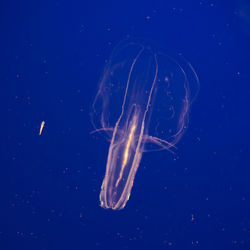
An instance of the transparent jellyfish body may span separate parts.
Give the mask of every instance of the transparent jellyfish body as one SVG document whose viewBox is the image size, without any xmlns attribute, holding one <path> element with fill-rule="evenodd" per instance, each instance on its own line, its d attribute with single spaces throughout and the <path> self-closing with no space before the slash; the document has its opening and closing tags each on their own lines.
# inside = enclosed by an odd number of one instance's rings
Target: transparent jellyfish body
<svg viewBox="0 0 250 250">
<path fill-rule="evenodd" d="M 191 104 L 198 91 L 198 78 L 191 64 L 181 58 L 174 60 L 165 54 L 158 51 L 152 46 L 146 43 L 133 40 L 121 42 L 114 50 L 104 69 L 102 76 L 99 83 L 97 94 L 93 103 L 91 115 L 96 132 L 105 132 L 110 142 L 105 174 L 101 188 L 100 197 L 100 201 L 101 207 L 108 209 L 109 208 L 116 210 L 124 208 L 129 198 L 137 170 L 144 152 L 149 151 L 165 150 L 172 151 L 177 143 L 183 135 L 187 127 L 190 109 Z"/>
</svg>

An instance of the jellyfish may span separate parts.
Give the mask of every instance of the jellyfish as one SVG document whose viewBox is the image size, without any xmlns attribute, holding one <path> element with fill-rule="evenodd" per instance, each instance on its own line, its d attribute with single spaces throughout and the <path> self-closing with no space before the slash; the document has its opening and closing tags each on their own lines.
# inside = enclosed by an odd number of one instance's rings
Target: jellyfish
<svg viewBox="0 0 250 250">
<path fill-rule="evenodd" d="M 178 141 L 180 140 L 187 128 L 191 104 L 195 98 L 198 92 L 198 78 L 194 69 L 190 63 L 181 56 L 176 59 L 174 59 L 151 44 L 144 41 L 134 40 L 130 39 L 122 42 L 116 46 L 105 66 L 98 85 L 98 90 L 93 102 L 91 115 L 91 119 L 94 126 L 94 132 L 104 132 L 110 144 L 108 152 L 105 175 L 101 186 L 100 197 L 100 204 L 102 208 L 117 210 L 124 208 L 129 199 L 134 180 L 144 152 L 151 151 L 165 150 L 173 152 Z"/>
</svg>

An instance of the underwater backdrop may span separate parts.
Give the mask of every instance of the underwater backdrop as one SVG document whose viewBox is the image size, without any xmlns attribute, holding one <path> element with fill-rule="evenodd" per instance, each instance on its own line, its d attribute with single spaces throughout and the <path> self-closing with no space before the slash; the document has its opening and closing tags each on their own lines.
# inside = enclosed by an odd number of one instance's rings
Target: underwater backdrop
<svg viewBox="0 0 250 250">
<path fill-rule="evenodd" d="M 191 249 L 212 250 L 250 249 L 250 7 L 250 2 L 246 0 L 209 0 L 93 1 L 67 1 L 61 0 L 27 1 L 1 1 L 0 16 L 0 73 L 1 113 L 0 168 L 1 172 L 0 250 L 83 250 L 152 249 L 187 250 Z"/>
</svg>

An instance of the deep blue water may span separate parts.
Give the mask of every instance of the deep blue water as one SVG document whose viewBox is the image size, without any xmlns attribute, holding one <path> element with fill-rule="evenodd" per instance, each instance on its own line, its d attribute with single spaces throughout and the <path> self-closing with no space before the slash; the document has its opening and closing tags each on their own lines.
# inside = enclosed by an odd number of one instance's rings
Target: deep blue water
<svg viewBox="0 0 250 250">
<path fill-rule="evenodd" d="M 1 40 L 0 44 L 1 122 L 1 166 L 0 250 L 108 249 L 163 249 L 184 250 L 192 249 L 211 250 L 250 249 L 250 131 L 250 1 L 244 0 L 186 1 L 182 0 L 170 1 L 57 1 L 2 1 L 0 11 Z M 105 210 L 99 206 L 99 192 L 104 175 L 109 144 L 101 134 L 89 134 L 94 129 L 90 121 L 91 105 L 96 94 L 98 82 L 106 62 L 115 46 L 128 37 L 138 37 L 152 40 L 161 45 L 172 56 L 182 53 L 192 64 L 200 80 L 200 92 L 191 108 L 190 121 L 187 131 L 177 145 L 176 156 L 167 151 L 145 153 L 142 158 L 129 201 L 124 209 L 119 211 Z M 45 119 L 45 124 L 42 135 L 38 136 L 40 124 Z"/>
</svg>

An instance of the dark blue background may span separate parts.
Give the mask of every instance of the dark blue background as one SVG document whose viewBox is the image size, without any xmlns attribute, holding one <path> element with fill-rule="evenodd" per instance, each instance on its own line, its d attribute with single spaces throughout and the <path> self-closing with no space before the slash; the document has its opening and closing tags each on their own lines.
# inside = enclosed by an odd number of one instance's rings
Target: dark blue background
<svg viewBox="0 0 250 250">
<path fill-rule="evenodd" d="M 216 250 L 231 249 L 250 249 L 250 148 L 249 144 L 250 134 L 250 2 L 237 0 L 207 1 L 203 0 L 147 1 L 11 1 L 1 1 L 0 16 L 0 29 L 1 137 L 1 166 L 0 250 L 111 249 L 212 249 Z M 128 36 L 148 38 L 160 43 L 171 54 L 181 53 L 193 64 L 200 80 L 200 92 L 192 107 L 189 128 L 178 145 L 177 157 L 166 151 L 144 154 L 135 181 L 131 196 L 124 210 L 118 211 L 105 210 L 99 207 L 99 192 L 104 173 L 109 143 L 99 135 L 91 135 L 92 127 L 89 116 L 91 103 L 97 89 L 97 84 L 105 63 L 116 44 Z M 46 122 L 42 135 L 38 136 L 41 120 Z"/>
</svg>

